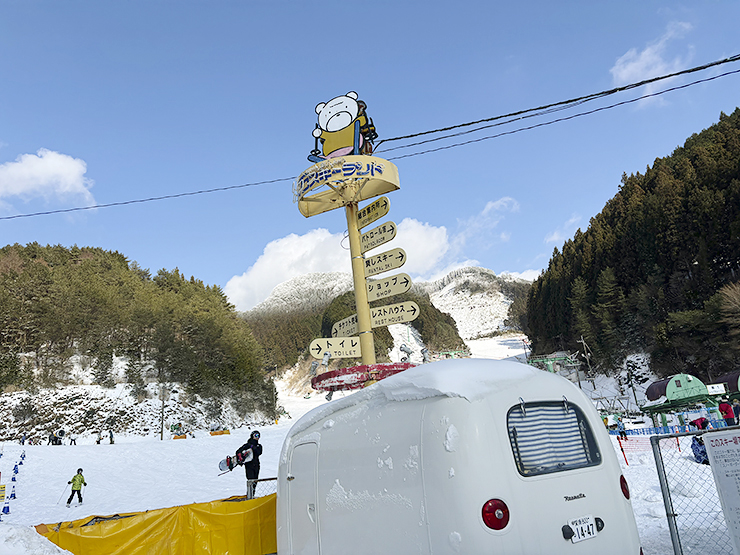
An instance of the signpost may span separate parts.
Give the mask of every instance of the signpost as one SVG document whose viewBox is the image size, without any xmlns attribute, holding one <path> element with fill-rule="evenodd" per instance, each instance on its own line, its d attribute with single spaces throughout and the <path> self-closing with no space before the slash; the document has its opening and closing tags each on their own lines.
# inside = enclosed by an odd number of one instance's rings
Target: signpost
<svg viewBox="0 0 740 555">
<path fill-rule="evenodd" d="M 405 273 L 401 273 L 378 280 L 368 280 L 367 284 L 369 301 L 377 300 L 404 293 L 410 290 L 412 283 L 410 276 Z"/>
<path fill-rule="evenodd" d="M 358 211 L 357 216 L 357 225 L 358 229 L 361 229 L 383 217 L 388 213 L 390 206 L 390 202 L 387 197 L 383 196 Z"/>
<path fill-rule="evenodd" d="M 323 358 L 323 352 L 330 352 L 334 358 L 361 356 L 363 365 L 375 364 L 375 351 L 368 295 L 367 277 L 400 267 L 405 261 L 406 255 L 401 248 L 372 258 L 369 266 L 364 257 L 365 252 L 391 240 L 396 235 L 396 225 L 391 222 L 378 227 L 361 236 L 360 230 L 386 215 L 390 207 L 390 200 L 382 195 L 400 188 L 398 170 L 394 163 L 372 156 L 372 140 L 378 137 L 372 121 L 365 112 L 366 104 L 359 102 L 357 93 L 351 92 L 329 101 L 332 110 L 338 107 L 350 117 L 345 128 L 328 130 L 327 123 L 331 115 L 326 103 L 317 104 L 318 123 L 312 134 L 315 140 L 315 147 L 308 159 L 315 163 L 298 177 L 293 187 L 294 199 L 302 215 L 309 217 L 341 207 L 345 208 L 357 313 L 352 324 L 334 327 L 332 334 L 342 337 L 315 340 L 310 347 L 312 355 Z M 325 342 L 343 339 L 345 344 L 338 348 Z M 363 208 L 359 208 L 359 202 L 379 197 Z M 351 346 L 354 341 L 359 341 L 359 345 Z M 353 331 L 347 331 L 354 325 Z"/>
<path fill-rule="evenodd" d="M 360 358 L 361 354 L 360 337 L 334 337 L 332 338 L 321 338 L 313 340 L 310 345 L 309 350 L 312 356 L 318 359 L 322 359 L 325 352 L 329 352 L 332 358 Z"/>
<path fill-rule="evenodd" d="M 361 252 L 364 253 L 385 243 L 386 243 L 395 238 L 397 231 L 397 225 L 391 221 L 382 224 L 361 235 Z"/>
<path fill-rule="evenodd" d="M 406 262 L 406 252 L 401 248 L 396 248 L 377 255 L 374 255 L 364 259 L 364 269 L 365 277 L 369 277 L 383 273 L 390 270 L 400 268 Z"/>
<path fill-rule="evenodd" d="M 371 309 L 371 322 L 372 328 L 377 328 L 393 324 L 406 323 L 415 320 L 419 315 L 420 311 L 418 305 L 412 301 L 405 301 L 405 302 L 388 305 Z M 357 315 L 355 314 L 333 325 L 332 332 L 333 339 L 341 339 L 334 335 L 341 333 L 352 335 L 357 333 Z M 312 355 L 321 358 L 321 356 L 315 355 L 312 350 Z"/>
</svg>

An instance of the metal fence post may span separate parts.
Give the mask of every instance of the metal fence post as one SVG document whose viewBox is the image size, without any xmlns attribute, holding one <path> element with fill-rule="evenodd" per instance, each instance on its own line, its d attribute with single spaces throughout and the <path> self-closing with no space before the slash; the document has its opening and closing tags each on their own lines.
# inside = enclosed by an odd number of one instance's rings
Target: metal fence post
<svg viewBox="0 0 740 555">
<path fill-rule="evenodd" d="M 669 530 L 673 547 L 674 555 L 683 555 L 678 531 L 676 521 L 676 515 L 674 510 L 667 478 L 660 449 L 659 443 L 661 436 L 651 436 L 650 440 L 655 462 L 667 517 Z"/>
</svg>

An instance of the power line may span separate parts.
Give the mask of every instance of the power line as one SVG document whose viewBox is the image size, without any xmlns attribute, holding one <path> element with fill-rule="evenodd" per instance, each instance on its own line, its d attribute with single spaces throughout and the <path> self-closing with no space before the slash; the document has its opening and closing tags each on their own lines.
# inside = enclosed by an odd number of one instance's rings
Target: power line
<svg viewBox="0 0 740 555">
<path fill-rule="evenodd" d="M 462 142 L 408 154 L 386 158 L 389 160 L 395 160 L 417 156 L 484 141 L 489 139 L 496 138 L 550 125 L 603 111 L 649 98 L 659 96 L 666 93 L 686 88 L 698 84 L 714 80 L 728 75 L 740 73 L 740 70 L 735 70 L 708 78 L 648 94 L 632 99 L 582 112 L 553 120 L 499 133 Z M 442 137 L 425 141 L 421 141 L 408 146 L 415 146 L 443 139 L 466 134 L 482 130 L 482 129 L 504 124 L 501 123 Z"/>
<path fill-rule="evenodd" d="M 73 212 L 118 206 L 122 206 L 140 203 L 184 197 L 216 192 L 220 192 L 254 186 L 295 180 L 297 176 L 282 178 L 238 185 L 201 190 L 147 198 L 116 202 L 89 206 L 55 210 L 1 217 L 0 220 L 8 220 L 38 216 L 56 214 Z"/>
<path fill-rule="evenodd" d="M 385 139 L 381 140 L 376 147 L 376 151 L 382 143 L 412 138 L 456 129 L 522 115 L 534 112 L 539 112 L 526 117 L 530 117 L 550 113 L 582 104 L 596 99 L 601 98 L 667 79 L 704 70 L 713 67 L 733 62 L 740 61 L 740 53 L 727 58 L 673 73 L 648 79 L 619 87 L 567 100 L 493 117 L 417 133 L 413 134 Z M 512 121 L 524 118 L 517 118 Z"/>
<path fill-rule="evenodd" d="M 378 143 L 378 147 L 383 143 L 428 135 L 491 122 L 498 122 L 472 129 L 387 149 L 384 152 L 417 146 L 440 140 L 477 132 L 488 128 L 495 127 L 528 118 L 541 116 L 574 107 L 596 99 L 601 98 L 663 80 L 700 71 L 728 63 L 740 61 L 740 53 L 727 58 L 692 68 L 604 91 L 512 113 L 398 137 L 383 139 Z M 588 115 L 695 85 L 740 72 L 736 70 L 714 76 L 621 102 L 549 121 L 471 140 L 408 154 L 387 158 L 393 160 L 423 155 L 517 133 Z M 181 193 L 88 206 L 54 210 L 0 217 L 0 221 L 74 212 L 119 206 L 123 206 L 231 190 L 260 185 L 270 184 L 295 180 L 297 176 Z M 504 121 L 499 121 L 507 118 L 514 118 Z"/>
</svg>

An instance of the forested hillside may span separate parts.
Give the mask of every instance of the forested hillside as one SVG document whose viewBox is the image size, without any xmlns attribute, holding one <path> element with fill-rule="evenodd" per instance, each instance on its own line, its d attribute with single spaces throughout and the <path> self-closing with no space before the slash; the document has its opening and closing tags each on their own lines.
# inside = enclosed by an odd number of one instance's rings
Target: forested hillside
<svg viewBox="0 0 740 555">
<path fill-rule="evenodd" d="M 135 395 L 143 392 L 144 378 L 184 383 L 191 392 L 214 398 L 231 397 L 250 408 L 272 412 L 274 395 L 272 382 L 263 378 L 263 355 L 248 326 L 236 313 L 220 289 L 192 278 L 188 280 L 177 270 L 160 270 L 154 277 L 118 253 L 93 248 L 29 245 L 24 247 L 16 244 L 0 250 L 0 386 L 14 385 L 30 389 L 69 383 L 73 357 L 91 365 L 96 383 L 112 386 L 111 372 L 114 356 L 127 359 L 126 377 Z"/>
<path fill-rule="evenodd" d="M 349 291 L 327 302 L 325 306 L 314 306 L 310 308 L 297 307 L 292 311 L 266 312 L 261 310 L 246 312 L 243 316 L 253 330 L 256 338 L 264 350 L 266 365 L 279 370 L 294 364 L 305 354 L 310 343 L 313 339 L 321 337 L 331 337 L 331 330 L 334 323 L 356 313 L 354 291 Z M 420 316 L 410 324 L 419 331 L 427 347 L 432 350 L 453 350 L 462 348 L 464 344 L 457 331 L 455 323 L 451 316 L 436 309 L 429 300 L 429 295 L 421 290 L 395 296 L 391 300 L 377 301 L 370 306 L 379 306 L 410 300 L 416 301 L 420 308 Z M 391 336 L 386 326 L 374 330 L 377 362 L 388 362 L 388 351 L 394 346 Z M 343 359 L 339 364 L 346 366 L 360 362 L 352 359 Z"/>
<path fill-rule="evenodd" d="M 625 353 L 643 350 L 651 353 L 655 371 L 665 374 L 688 372 L 709 379 L 740 365 L 740 285 L 740 108 L 730 115 L 721 114 L 719 123 L 691 137 L 670 156 L 658 159 L 642 174 L 624 175 L 618 192 L 592 220 L 586 232 L 577 231 L 574 237 L 554 252 L 546 272 L 534 282 L 527 303 L 527 330 L 536 353 L 582 348 L 577 342 L 582 336 L 594 352 L 596 362 L 608 371 Z"/>
</svg>

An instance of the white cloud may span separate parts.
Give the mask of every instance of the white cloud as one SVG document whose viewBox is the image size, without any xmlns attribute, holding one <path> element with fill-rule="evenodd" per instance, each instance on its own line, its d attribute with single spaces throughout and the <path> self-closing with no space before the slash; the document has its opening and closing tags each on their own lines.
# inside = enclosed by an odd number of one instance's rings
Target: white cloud
<svg viewBox="0 0 740 555">
<path fill-rule="evenodd" d="M 342 233 L 333 234 L 325 229 L 315 229 L 303 235 L 292 234 L 269 243 L 255 263 L 244 274 L 232 277 L 223 290 L 239 311 L 247 311 L 267 298 L 276 286 L 294 277 L 315 272 L 352 272 L 348 242 Z M 446 227 L 433 225 L 410 218 L 403 219 L 399 224 L 396 239 L 374 250 L 370 254 L 401 247 L 407 253 L 407 261 L 398 271 L 410 274 L 414 280 L 437 280 L 458 268 L 480 265 L 477 260 L 464 257 L 463 248 L 468 238 L 473 235 L 490 242 L 492 238 L 502 241 L 509 241 L 509 233 L 503 232 L 494 235 L 490 233 L 502 218 L 504 212 L 517 212 L 519 204 L 509 196 L 488 203 L 479 214 L 462 223 L 460 232 L 451 237 Z"/>
<path fill-rule="evenodd" d="M 503 197 L 495 201 L 489 201 L 480 212 L 464 220 L 458 220 L 459 231 L 454 236 L 452 240 L 453 248 L 456 252 L 462 252 L 471 240 L 481 243 L 477 248 L 487 248 L 491 242 L 491 238 L 497 236 L 490 234 L 505 217 L 505 213 L 515 213 L 519 211 L 520 205 L 516 200 L 510 197 Z M 511 237 L 506 231 L 497 235 L 501 241 L 508 241 Z"/>
<path fill-rule="evenodd" d="M 0 199 L 13 197 L 26 200 L 40 197 L 47 201 L 53 198 L 60 199 L 66 199 L 72 197 L 78 197 L 89 206 L 96 203 L 89 190 L 93 185 L 93 181 L 85 177 L 87 166 L 83 160 L 43 148 L 35 154 L 24 154 L 17 157 L 15 161 L 0 165 Z"/>
<path fill-rule="evenodd" d="M 342 243 L 344 233 L 333 234 L 325 229 L 314 229 L 303 235 L 292 234 L 268 243 L 260 257 L 243 275 L 231 277 L 223 290 L 239 311 L 249 310 L 257 304 L 267 298 L 275 286 L 296 276 L 319 272 L 351 272 L 351 263 L 348 244 L 346 240 Z"/>
<path fill-rule="evenodd" d="M 573 236 L 578 227 L 578 223 L 581 221 L 581 217 L 575 213 L 574 215 L 560 226 L 546 235 L 544 242 L 547 243 L 562 243 L 569 238 Z"/>
<path fill-rule="evenodd" d="M 610 70 L 614 84 L 618 86 L 641 81 L 662 75 L 673 73 L 686 68 L 691 58 L 691 50 L 684 59 L 680 56 L 669 54 L 668 50 L 671 42 L 683 38 L 692 28 L 691 24 L 684 22 L 673 22 L 668 25 L 665 33 L 660 37 L 646 46 L 643 50 L 639 51 L 635 48 L 631 49 L 618 59 L 615 64 Z M 645 93 L 649 94 L 666 86 L 667 81 L 646 85 Z"/>
<path fill-rule="evenodd" d="M 450 245 L 446 227 L 437 227 L 406 217 L 398 226 L 398 232 L 396 238 L 388 244 L 389 248 L 402 247 L 408 256 L 408 260 L 401 271 L 412 274 L 423 275 L 435 270 L 448 254 L 450 250 Z"/>
</svg>

